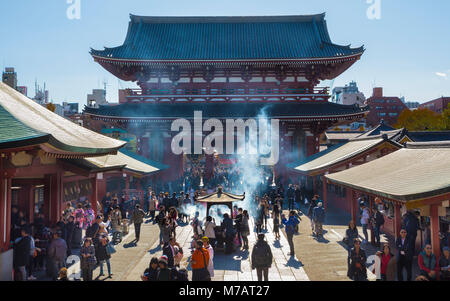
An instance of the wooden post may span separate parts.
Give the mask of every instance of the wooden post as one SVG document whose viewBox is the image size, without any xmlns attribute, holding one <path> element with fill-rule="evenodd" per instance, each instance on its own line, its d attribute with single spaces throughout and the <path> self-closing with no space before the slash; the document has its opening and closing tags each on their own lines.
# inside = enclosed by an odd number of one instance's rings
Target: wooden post
<svg viewBox="0 0 450 301">
<path fill-rule="evenodd" d="M 347 187 L 346 188 L 346 199 L 349 204 L 350 202 L 351 213 L 351 217 L 352 219 L 355 223 L 356 225 L 356 213 L 355 206 L 354 195 L 353 190 Z"/>
<path fill-rule="evenodd" d="M 29 195 L 28 200 L 29 198 L 27 209 L 29 222 L 32 223 L 33 223 L 34 217 L 34 213 L 35 197 L 34 192 L 35 190 L 33 185 L 30 185 L 29 188 Z"/>
<path fill-rule="evenodd" d="M 327 209 L 327 202 L 328 204 L 327 198 L 328 194 L 327 196 L 327 181 L 325 177 L 325 176 L 322 177 L 323 189 L 323 202 L 325 212 Z"/>
<path fill-rule="evenodd" d="M 439 258 L 440 254 L 440 249 L 439 228 L 439 216 L 438 212 L 439 206 L 438 204 L 432 204 L 434 205 L 430 205 L 430 217 L 431 237 L 431 242 L 434 255 L 435 254 L 436 258 Z"/>
<path fill-rule="evenodd" d="M 8 250 L 10 240 L 11 222 L 10 218 L 11 218 L 11 178 L 1 178 L 0 181 L 0 241 L 0 252 L 4 252 L 4 251 Z"/>
<path fill-rule="evenodd" d="M 91 179 L 92 190 L 91 195 L 91 207 L 94 211 L 96 216 L 99 213 L 97 209 L 97 200 L 98 191 L 96 175 Z"/>
<path fill-rule="evenodd" d="M 314 176 L 312 177 L 313 183 L 313 192 L 314 196 L 316 194 L 318 194 L 317 187 L 317 183 L 316 176 Z"/>
<path fill-rule="evenodd" d="M 394 228 L 395 238 L 398 238 L 400 234 L 401 224 L 401 215 L 400 211 L 401 205 L 397 203 L 395 203 L 394 206 Z"/>
<path fill-rule="evenodd" d="M 375 244 L 375 235 L 373 227 L 373 225 L 371 225 L 370 230 L 370 240 L 372 244 Z M 369 210 L 370 214 L 373 214 L 373 197 L 371 196 L 369 196 Z"/>
</svg>

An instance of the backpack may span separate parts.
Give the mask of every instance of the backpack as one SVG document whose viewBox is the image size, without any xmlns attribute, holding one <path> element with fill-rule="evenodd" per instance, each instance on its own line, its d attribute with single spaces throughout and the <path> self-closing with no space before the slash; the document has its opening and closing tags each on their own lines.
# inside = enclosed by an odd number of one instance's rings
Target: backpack
<svg viewBox="0 0 450 301">
<path fill-rule="evenodd" d="M 252 256 L 253 259 L 254 257 L 253 264 L 256 266 L 263 266 L 268 265 L 268 258 L 267 258 L 270 254 L 266 245 L 264 244 L 255 244 Z"/>
<path fill-rule="evenodd" d="M 176 281 L 189 281 L 188 277 L 188 273 L 186 269 L 178 269 L 174 268 L 172 269 L 171 270 L 171 280 Z"/>
</svg>

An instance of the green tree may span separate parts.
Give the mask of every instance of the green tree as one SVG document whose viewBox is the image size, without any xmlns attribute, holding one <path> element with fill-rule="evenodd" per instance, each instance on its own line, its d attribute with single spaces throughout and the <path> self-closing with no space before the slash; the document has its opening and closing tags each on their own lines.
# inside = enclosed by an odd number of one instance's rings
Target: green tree
<svg viewBox="0 0 450 301">
<path fill-rule="evenodd" d="M 428 109 L 419 109 L 412 111 L 408 110 L 404 110 L 400 115 L 398 119 L 397 128 L 405 128 L 410 131 L 435 131 L 443 129 L 443 117 L 439 114 L 432 111 Z"/>
<path fill-rule="evenodd" d="M 441 118 L 442 118 L 442 130 L 450 130 L 450 104 L 449 102 L 447 109 L 443 110 Z"/>
</svg>

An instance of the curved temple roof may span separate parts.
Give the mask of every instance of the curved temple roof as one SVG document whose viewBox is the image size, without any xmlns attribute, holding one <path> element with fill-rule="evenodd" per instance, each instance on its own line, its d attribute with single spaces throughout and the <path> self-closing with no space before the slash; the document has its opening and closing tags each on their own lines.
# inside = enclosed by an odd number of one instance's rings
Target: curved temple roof
<svg viewBox="0 0 450 301">
<path fill-rule="evenodd" d="M 364 51 L 364 47 L 352 48 L 331 43 L 325 19 L 325 14 L 305 16 L 251 16 L 229 17 L 145 17 L 132 15 L 125 41 L 121 46 L 99 50 L 91 49 L 91 54 L 95 57 L 110 59 L 146 61 L 163 60 L 232 60 L 309 59 L 342 58 L 361 55 Z"/>
<path fill-rule="evenodd" d="M 210 102 L 184 103 L 181 105 L 177 103 L 150 102 L 146 103 L 127 103 L 114 106 L 101 106 L 98 108 L 84 107 L 84 113 L 103 117 L 120 118 L 141 119 L 152 118 L 194 118 L 194 111 L 203 111 L 203 117 L 228 118 L 254 118 L 258 116 L 263 112 L 270 118 L 333 118 L 345 117 L 351 115 L 363 114 L 367 112 L 367 108 L 361 108 L 351 105 L 341 105 L 328 102 L 308 102 L 286 103 L 263 103 L 249 102 L 245 103 L 235 102 Z"/>
<path fill-rule="evenodd" d="M 125 144 L 125 142 L 110 138 L 87 129 L 76 124 L 54 113 L 6 85 L 0 82 L 0 148 L 8 148 L 36 144 L 42 144 L 45 149 L 48 153 L 57 154 L 64 156 L 76 156 L 80 157 L 89 156 L 95 156 L 114 153 Z"/>
</svg>

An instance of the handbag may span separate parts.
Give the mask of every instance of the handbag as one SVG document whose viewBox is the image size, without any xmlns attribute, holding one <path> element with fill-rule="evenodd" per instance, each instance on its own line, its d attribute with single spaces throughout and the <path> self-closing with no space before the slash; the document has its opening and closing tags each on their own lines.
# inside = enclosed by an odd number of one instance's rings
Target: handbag
<svg viewBox="0 0 450 301">
<path fill-rule="evenodd" d="M 108 242 L 106 246 L 106 251 L 108 255 L 110 255 L 116 253 L 116 250 L 113 245 L 109 242 Z"/>
</svg>

